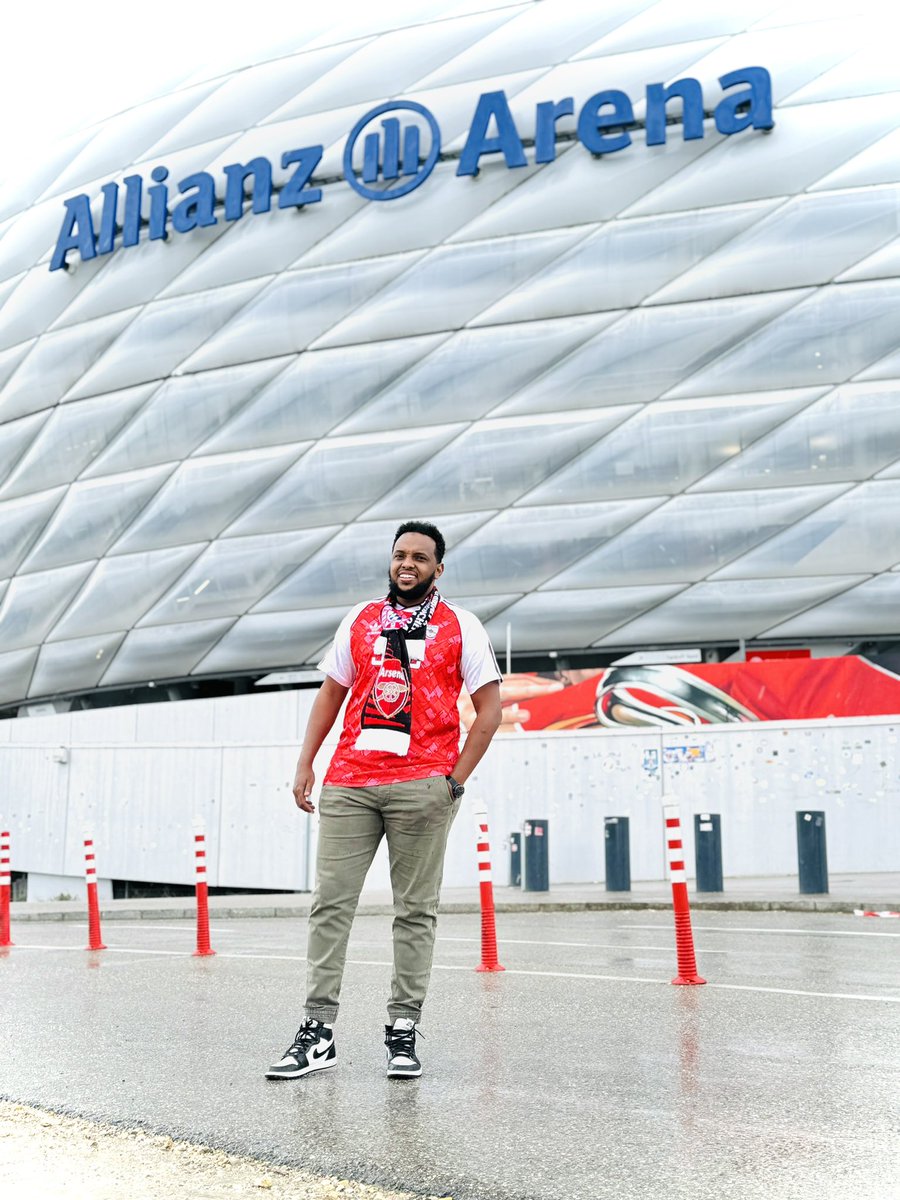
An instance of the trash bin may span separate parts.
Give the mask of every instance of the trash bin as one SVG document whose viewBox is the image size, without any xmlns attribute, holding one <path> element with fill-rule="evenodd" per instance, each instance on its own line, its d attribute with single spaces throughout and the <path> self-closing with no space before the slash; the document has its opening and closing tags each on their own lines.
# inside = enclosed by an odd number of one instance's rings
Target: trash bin
<svg viewBox="0 0 900 1200">
<path fill-rule="evenodd" d="M 629 817 L 608 816 L 604 818 L 605 864 L 605 885 L 608 892 L 631 891 L 629 833 Z"/>
<path fill-rule="evenodd" d="M 523 839 L 524 869 L 524 891 L 549 891 L 548 824 L 547 819 L 536 819 L 524 822 Z"/>
<path fill-rule="evenodd" d="M 697 892 L 723 892 L 721 831 L 721 819 L 719 814 L 703 813 L 694 815 L 696 887 Z"/>
</svg>

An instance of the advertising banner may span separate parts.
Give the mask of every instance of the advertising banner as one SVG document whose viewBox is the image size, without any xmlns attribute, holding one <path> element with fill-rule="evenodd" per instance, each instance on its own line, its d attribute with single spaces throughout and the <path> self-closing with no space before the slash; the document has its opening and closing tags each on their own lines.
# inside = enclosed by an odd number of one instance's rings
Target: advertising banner
<svg viewBox="0 0 900 1200">
<path fill-rule="evenodd" d="M 858 656 L 806 659 L 679 665 L 625 665 L 586 670 L 560 671 L 554 674 L 514 674 L 505 676 L 500 688 L 503 705 L 502 732 L 593 729 L 600 727 L 688 727 L 712 724 L 900 714 L 900 677 Z M 465 701 L 462 720 L 468 725 Z"/>
</svg>

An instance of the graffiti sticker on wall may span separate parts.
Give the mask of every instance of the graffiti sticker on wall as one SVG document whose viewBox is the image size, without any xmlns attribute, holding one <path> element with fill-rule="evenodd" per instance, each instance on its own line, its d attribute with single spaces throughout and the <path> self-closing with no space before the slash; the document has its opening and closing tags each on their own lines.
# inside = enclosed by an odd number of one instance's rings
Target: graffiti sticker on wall
<svg viewBox="0 0 900 1200">
<path fill-rule="evenodd" d="M 697 745 L 690 745 L 682 744 L 663 746 L 663 761 L 666 765 L 687 764 L 713 761 L 715 757 L 711 742 Z"/>
</svg>

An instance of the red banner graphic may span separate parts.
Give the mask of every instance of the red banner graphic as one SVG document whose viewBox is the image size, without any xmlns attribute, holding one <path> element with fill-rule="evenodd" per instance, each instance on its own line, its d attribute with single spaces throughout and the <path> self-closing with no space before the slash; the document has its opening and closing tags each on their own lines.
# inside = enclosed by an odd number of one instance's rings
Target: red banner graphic
<svg viewBox="0 0 900 1200">
<path fill-rule="evenodd" d="M 858 656 L 838 658 L 786 659 L 715 664 L 665 665 L 628 665 L 599 669 L 505 676 L 501 686 L 504 713 L 502 730 L 563 730 L 604 727 L 688 727 L 722 723 L 887 715 L 900 715 L 900 677 Z"/>
</svg>

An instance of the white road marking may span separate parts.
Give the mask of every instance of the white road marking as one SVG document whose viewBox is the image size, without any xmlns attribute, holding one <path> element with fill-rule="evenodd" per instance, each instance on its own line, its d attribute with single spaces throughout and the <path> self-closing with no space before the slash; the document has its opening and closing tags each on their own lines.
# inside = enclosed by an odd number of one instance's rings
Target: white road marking
<svg viewBox="0 0 900 1200">
<path fill-rule="evenodd" d="M 174 956 L 180 957 L 185 955 L 186 951 L 182 950 L 164 950 L 144 948 L 131 948 L 117 947 L 106 945 L 102 951 L 88 951 L 85 947 L 79 946 L 29 944 L 15 943 L 13 950 L 69 951 L 78 951 L 82 953 L 117 953 L 141 955 Z"/>
<path fill-rule="evenodd" d="M 752 985 L 709 983 L 704 985 L 711 990 L 725 990 L 880 1003 L 900 1004 L 900 996 L 883 996 L 847 993 L 833 993 Z M 623 976 L 594 973 L 526 970 L 508 967 L 503 974 L 507 976 L 650 984 L 655 985 L 670 985 L 670 979 Z M 249 953 L 218 953 L 217 958 L 231 960 L 306 962 L 305 956 Z M 185 951 L 149 950 L 120 947 L 108 947 L 105 951 L 96 953 L 114 954 L 155 955 L 174 957 L 185 957 Z M 13 949 L 52 951 L 61 950 L 87 952 L 79 947 L 63 946 L 19 945 Z M 348 965 L 390 968 L 393 964 L 388 960 L 362 960 L 348 959 Z M 433 970 L 472 972 L 471 966 L 458 964 L 434 964 Z"/>
<path fill-rule="evenodd" d="M 116 920 L 112 920 L 106 928 L 117 929 L 123 928 L 138 928 L 191 933 L 194 928 L 194 919 L 186 918 L 184 924 L 179 926 L 167 926 L 155 924 L 151 919 L 144 921 L 131 922 Z M 213 924 L 216 934 L 223 934 L 232 935 L 240 931 Z M 79 929 L 88 929 L 87 923 L 75 922 L 65 922 L 67 927 Z"/>
<path fill-rule="evenodd" d="M 694 931 L 730 933 L 748 933 L 778 935 L 787 934 L 817 937 L 863 937 L 900 938 L 900 933 L 853 930 L 830 930 L 778 929 L 758 927 L 718 927 L 693 924 Z M 668 925 L 653 925 L 636 924 L 618 926 L 624 930 L 640 929 L 657 931 L 672 928 Z"/>
<path fill-rule="evenodd" d="M 537 939 L 510 939 L 503 936 L 500 940 L 501 945 L 529 945 L 553 947 L 623 950 L 656 951 L 667 952 L 671 950 L 673 946 L 639 945 L 631 945 L 611 943 L 581 942 L 568 942 L 548 941 Z M 480 944 L 480 938 L 442 937 L 438 936 L 437 942 L 456 942 Z M 701 950 L 698 946 L 697 953 L 723 954 L 731 953 L 726 950 Z M 376 942 L 370 944 L 380 944 Z"/>
</svg>

